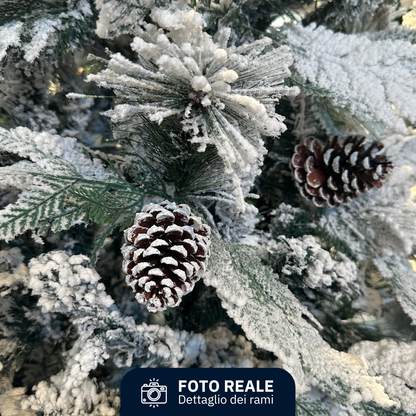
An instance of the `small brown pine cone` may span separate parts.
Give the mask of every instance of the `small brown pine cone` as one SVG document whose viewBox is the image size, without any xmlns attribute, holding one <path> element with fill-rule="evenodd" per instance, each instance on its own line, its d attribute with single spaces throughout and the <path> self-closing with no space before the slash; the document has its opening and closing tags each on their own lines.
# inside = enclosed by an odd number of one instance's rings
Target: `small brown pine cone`
<svg viewBox="0 0 416 416">
<path fill-rule="evenodd" d="M 202 223 L 200 218 L 192 214 L 190 208 L 186 204 L 179 205 L 165 201 L 159 204 L 148 204 L 136 216 L 134 225 L 124 231 L 126 243 L 122 246 L 123 262 L 123 270 L 126 274 L 126 283 L 132 288 L 138 302 L 146 305 L 150 312 L 162 311 L 169 307 L 179 306 L 183 296 L 192 291 L 196 282 L 200 279 L 205 271 L 210 253 L 210 227 Z"/>
<path fill-rule="evenodd" d="M 363 143 L 366 137 L 360 136 L 350 136 L 343 138 L 335 136 L 328 140 L 323 148 L 318 140 L 312 137 L 308 138 L 305 145 L 297 145 L 291 160 L 291 164 L 296 184 L 302 196 L 311 201 L 320 208 L 326 204 L 330 207 L 336 207 L 355 198 L 362 193 L 371 193 L 374 188 L 379 189 L 385 180 L 387 174 L 391 172 L 393 165 L 385 156 L 376 154 L 383 149 L 383 144 L 377 141 L 370 143 Z"/>
</svg>

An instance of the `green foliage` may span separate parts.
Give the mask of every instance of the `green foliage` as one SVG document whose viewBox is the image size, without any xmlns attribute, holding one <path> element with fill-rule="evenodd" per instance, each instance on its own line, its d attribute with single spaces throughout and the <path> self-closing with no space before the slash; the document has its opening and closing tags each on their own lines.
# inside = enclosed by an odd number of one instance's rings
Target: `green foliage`
<svg viewBox="0 0 416 416">
<path fill-rule="evenodd" d="M 275 30 L 269 25 L 278 17 L 282 17 L 287 18 L 294 22 L 298 22 L 301 18 L 297 10 L 305 5 L 312 3 L 314 0 L 276 0 L 272 1 L 266 0 L 239 0 L 231 2 L 213 2 L 205 0 L 199 1 L 191 0 L 190 5 L 195 8 L 202 14 L 209 16 L 208 21 L 209 26 L 208 31 L 214 33 L 220 27 L 232 27 L 236 34 L 235 39 L 237 44 L 241 44 L 243 40 L 268 36 L 277 41 L 281 41 L 284 36 L 280 31 Z"/>
<path fill-rule="evenodd" d="M 28 0 L 3 0 L 1 4 L 0 25 L 3 25 L 14 20 L 26 19 L 31 18 L 38 17 L 46 13 L 60 13 L 67 10 L 66 1 L 57 0 L 59 1 L 35 0 L 36 1 Z"/>
<path fill-rule="evenodd" d="M 27 311 L 35 308 L 37 301 L 34 297 L 29 295 L 20 289 L 18 290 L 13 290 L 7 298 L 10 302 L 10 306 L 7 312 L 8 320 L 2 316 L 1 320 L 13 333 L 12 339 L 21 344 L 23 348 L 28 349 L 34 348 L 40 341 L 42 337 L 39 323 L 28 317 Z"/>
<path fill-rule="evenodd" d="M 372 402 L 367 403 L 363 403 L 355 409 L 360 412 L 365 416 L 412 416 L 405 412 L 395 407 L 389 408 L 385 408 L 378 405 Z"/>
<path fill-rule="evenodd" d="M 313 84 L 307 80 L 303 80 L 299 75 L 297 75 L 295 71 L 291 76 L 285 79 L 285 84 L 291 87 L 296 86 L 300 88 L 303 93 L 307 96 L 324 97 L 329 96 L 332 94 L 330 90 L 318 86 Z"/>
<path fill-rule="evenodd" d="M 193 198 L 215 199 L 224 189 L 224 181 L 226 184 L 226 178 L 223 172 L 224 168 L 222 160 L 218 155 L 215 146 L 209 144 L 204 152 L 198 152 L 198 145 L 191 143 L 187 134 L 183 132 L 180 125 L 175 120 L 169 119 L 160 126 L 147 120 L 142 124 L 135 127 L 136 133 L 128 134 L 122 141 L 128 145 L 130 151 L 126 154 L 131 157 L 132 163 L 137 165 L 137 172 L 145 166 L 150 173 L 145 180 L 148 192 L 181 202 L 191 203 Z"/>
<path fill-rule="evenodd" d="M 135 190 L 128 183 L 120 181 L 119 183 L 101 183 L 97 181 L 77 181 L 76 185 L 71 188 L 68 200 L 70 206 L 75 206 L 82 210 L 88 219 L 98 223 L 113 223 L 118 220 L 123 215 L 124 217 L 134 209 L 137 209 L 137 204 L 143 197 L 143 192 Z"/>
<path fill-rule="evenodd" d="M 386 281 L 393 287 L 395 294 L 403 309 L 412 320 L 412 325 L 416 324 L 416 274 L 411 265 L 407 259 L 397 254 L 393 254 L 393 255 L 375 258 L 374 263 L 377 268 Z M 411 256 L 410 260 L 414 260 Z"/>
<path fill-rule="evenodd" d="M 315 234 L 315 230 L 316 228 L 313 223 L 313 217 L 312 213 L 301 209 L 295 209 L 287 205 L 289 213 L 288 214 L 292 216 L 292 221 L 279 221 L 279 218 L 273 218 L 269 227 L 274 238 L 276 239 L 283 235 L 288 238 L 292 237 L 296 238 L 308 234 Z M 275 215 L 279 215 L 280 212 L 284 212 L 286 205 L 282 203 L 282 205 L 278 210 L 274 211 Z"/>
<path fill-rule="evenodd" d="M 322 245 L 328 250 L 334 248 L 335 250 L 344 254 L 350 259 L 357 262 L 357 257 L 354 252 L 349 246 L 347 242 L 330 233 L 324 228 L 318 226 L 315 229 L 314 235 L 316 235 L 322 241 Z"/>
<path fill-rule="evenodd" d="M 368 135 L 369 131 L 374 137 L 379 137 L 383 127 L 375 120 L 370 123 L 363 123 L 346 108 L 335 104 L 330 95 L 322 96 L 317 95 L 313 108 L 316 117 L 321 123 L 327 131 L 341 136 L 346 135 L 351 132 L 358 134 Z"/>
<path fill-rule="evenodd" d="M 215 10 L 215 9 L 211 8 L 210 13 L 214 16 L 220 17 L 218 23 L 219 26 L 226 27 L 233 26 L 237 26 L 237 22 L 241 22 L 241 16 L 243 13 L 242 8 L 251 0 L 241 0 L 237 2 L 232 2 L 228 10 L 224 9 L 223 8 L 222 13 Z M 251 29 L 247 24 L 245 25 L 243 24 L 244 29 Z"/>
<path fill-rule="evenodd" d="M 6 128 L 10 128 L 14 127 L 14 123 L 10 117 L 0 108 L 0 127 Z M 0 78 L 0 83 L 1 81 L 1 76 Z"/>
<path fill-rule="evenodd" d="M 18 57 L 19 61 L 22 57 L 32 64 L 35 58 L 52 61 L 68 52 L 68 48 L 76 49 L 92 42 L 95 26 L 96 13 L 87 0 L 72 0 L 64 1 L 38 0 L 34 1 L 22 0 L 6 0 L 1 3 L 0 10 L 0 31 L 4 25 L 20 25 L 19 42 L 13 44 L 23 52 Z M 43 44 L 43 40 L 38 38 L 46 26 L 49 30 L 47 44 Z M 12 56 L 7 59 L 13 61 Z M 17 64 L 12 61 L 12 65 Z"/>
<path fill-rule="evenodd" d="M 221 306 L 221 302 L 215 293 L 214 288 L 205 286 L 200 280 L 195 286 L 192 292 L 188 295 L 183 297 L 181 304 L 176 308 L 168 309 L 169 313 L 166 319 L 170 327 L 181 330 L 192 331 L 202 333 L 220 323 L 231 321 L 228 317 L 225 311 Z"/>
<path fill-rule="evenodd" d="M 307 392 L 306 375 L 314 378 L 322 390 L 330 394 L 334 400 L 343 405 L 348 404 L 348 396 L 353 392 L 367 391 L 374 400 L 383 405 L 393 404 L 384 393 L 380 393 L 380 387 L 376 378 L 368 376 L 365 366 L 354 356 L 334 350 L 322 339 L 316 327 L 320 326 L 314 317 L 304 308 L 287 287 L 278 281 L 277 277 L 270 268 L 262 264 L 259 255 L 254 247 L 233 244 L 220 240 L 214 235 L 212 239 L 212 252 L 208 271 L 204 278 L 205 283 L 215 287 L 224 307 L 231 318 L 242 327 L 247 337 L 259 347 L 272 352 L 281 360 L 283 368 L 289 371 L 295 380 L 298 394 Z"/>
<path fill-rule="evenodd" d="M 39 172 L 23 172 L 30 174 L 35 181 L 35 186 L 26 190 L 21 195 L 16 204 L 8 207 L 7 211 L 0 214 L 3 221 L 0 225 L 0 238 L 9 239 L 30 229 L 37 229 L 41 235 L 50 226 L 53 231 L 60 231 L 68 228 L 77 223 L 92 221 L 99 223 L 111 223 L 117 220 L 120 225 L 129 221 L 142 202 L 144 192 L 132 190 L 130 184 L 121 180 L 117 183 L 109 184 L 105 182 L 85 179 L 78 176 L 69 177 L 58 175 L 50 175 Z M 15 167 L 1 172 L 4 174 L 13 172 L 17 174 L 21 173 Z M 120 216 L 126 219 L 119 222 Z"/>
<path fill-rule="evenodd" d="M 142 190 L 133 189 L 128 183 L 123 183 L 115 188 L 114 184 L 105 184 L 100 188 L 96 182 L 75 188 L 70 196 L 75 198 L 70 203 L 85 214 L 85 218 L 93 221 L 99 224 L 103 224 L 95 239 L 91 259 L 92 264 L 96 263 L 100 248 L 105 244 L 105 239 L 113 233 L 117 229 L 125 230 L 133 221 L 135 213 L 141 208 L 145 194 Z"/>
<path fill-rule="evenodd" d="M 396 2 L 399 9 L 400 1 L 395 0 L 361 1 L 350 1 L 340 0 L 338 1 L 322 1 L 318 7 L 303 20 L 304 25 L 308 25 L 315 21 L 317 26 L 322 25 L 336 32 L 352 33 L 371 32 L 376 32 L 385 29 L 391 21 L 392 13 L 391 5 Z"/>
<path fill-rule="evenodd" d="M 95 158 L 74 141 L 50 135 L 33 133 L 27 129 L 20 128 L 13 131 L 0 130 L 0 149 L 10 152 L 14 152 L 26 159 L 13 165 L 0 168 L 0 175 L 6 182 L 22 191 L 16 203 L 8 205 L 0 214 L 0 238 L 8 240 L 28 230 L 37 230 L 41 235 L 49 226 L 54 232 L 70 228 L 73 224 L 93 221 L 99 224 L 109 224 L 98 237 L 97 243 L 102 244 L 107 236 L 117 227 L 125 227 L 131 223 L 135 213 L 140 210 L 146 193 L 139 184 L 132 185 L 119 175 L 110 164 L 105 171 L 99 159 Z M 50 139 L 50 147 L 44 147 L 45 139 Z M 99 247 L 94 250 L 94 262 Z M 58 158 L 54 151 L 62 156 Z"/>
<path fill-rule="evenodd" d="M 301 397 L 296 400 L 296 416 L 314 416 L 329 415 L 328 410 L 323 408 L 319 402 L 315 402 L 305 397 Z"/>
<path fill-rule="evenodd" d="M 42 184 L 38 183 L 34 190 L 28 192 L 22 193 L 17 203 L 6 212 L 3 213 L 3 221 L 0 225 L 0 237 L 7 239 L 13 236 L 21 234 L 29 229 L 40 228 L 41 234 L 45 229 L 47 224 L 53 220 L 54 224 L 53 231 L 59 231 L 66 228 L 67 223 L 72 224 L 82 219 L 78 217 L 79 212 L 73 209 L 71 210 L 64 209 L 65 200 L 70 188 L 76 181 L 66 178 L 60 178 L 43 176 L 41 180 Z M 54 216 L 57 209 L 61 212 Z"/>
</svg>

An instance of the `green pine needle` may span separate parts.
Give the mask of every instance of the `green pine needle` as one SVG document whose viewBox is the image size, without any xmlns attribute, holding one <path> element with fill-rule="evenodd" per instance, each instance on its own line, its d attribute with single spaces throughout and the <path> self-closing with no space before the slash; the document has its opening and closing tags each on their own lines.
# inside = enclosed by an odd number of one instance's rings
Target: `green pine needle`
<svg viewBox="0 0 416 416">
<path fill-rule="evenodd" d="M 323 408 L 321 404 L 318 402 L 311 401 L 310 399 L 306 398 L 299 398 L 296 402 L 296 416 L 314 416 L 329 415 L 329 414 L 328 410 Z"/>
</svg>

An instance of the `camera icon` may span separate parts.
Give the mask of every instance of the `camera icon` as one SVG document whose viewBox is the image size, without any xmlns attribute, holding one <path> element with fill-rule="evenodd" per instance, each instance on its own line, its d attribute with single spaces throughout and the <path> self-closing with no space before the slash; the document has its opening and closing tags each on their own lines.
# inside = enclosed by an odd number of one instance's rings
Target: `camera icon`
<svg viewBox="0 0 416 416">
<path fill-rule="evenodd" d="M 141 390 L 141 403 L 149 405 L 156 407 L 153 405 L 166 404 L 167 402 L 167 386 L 161 385 L 157 382 L 149 382 L 151 383 L 142 385 Z"/>
</svg>

